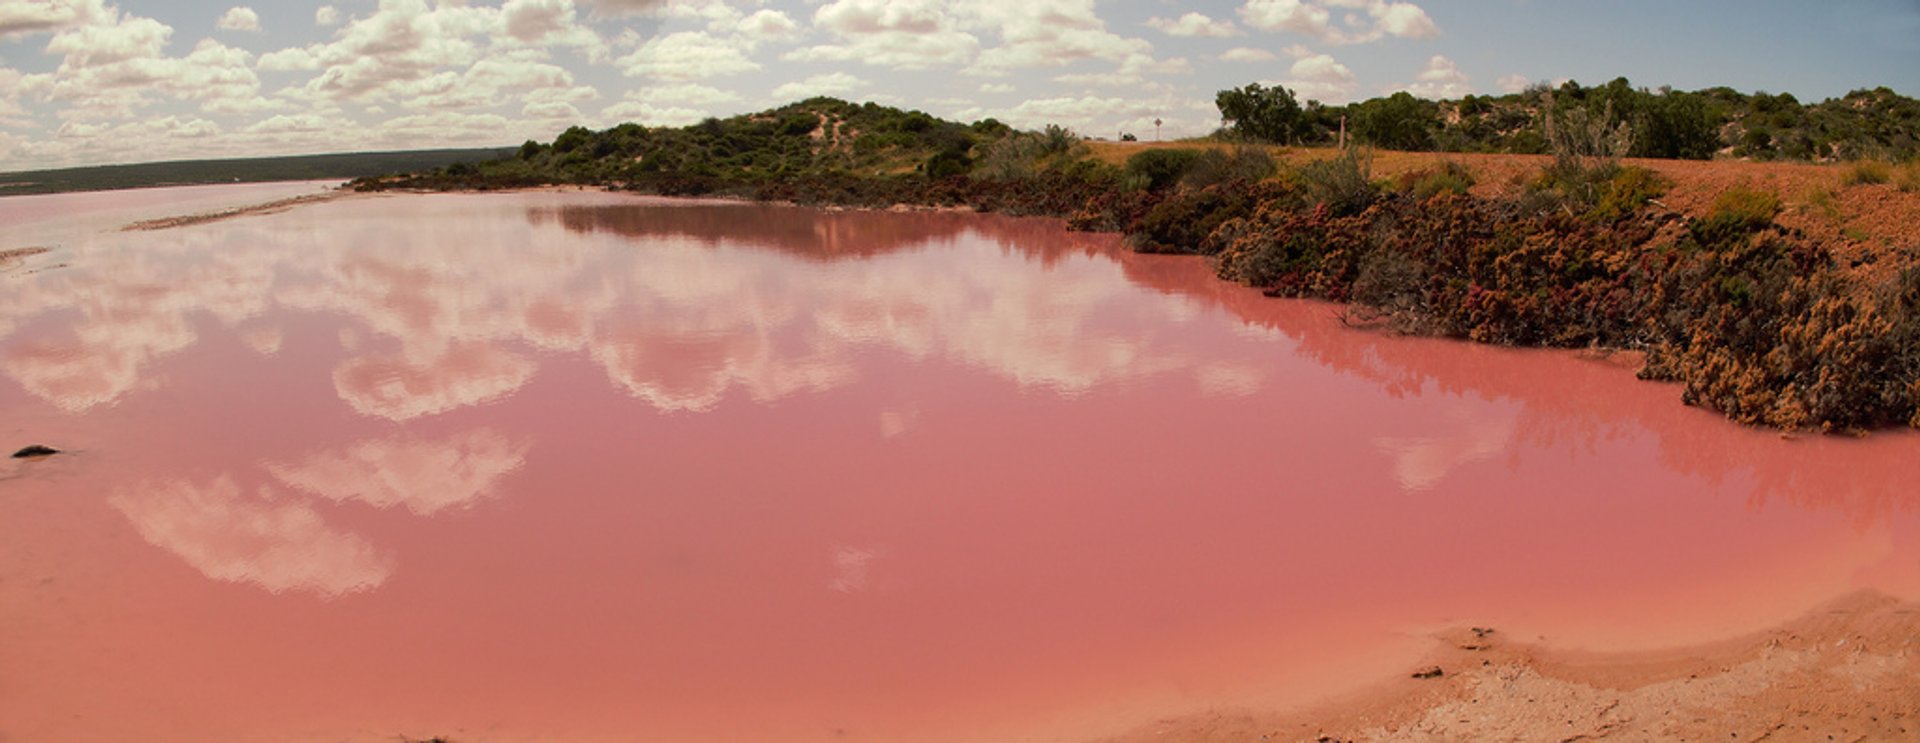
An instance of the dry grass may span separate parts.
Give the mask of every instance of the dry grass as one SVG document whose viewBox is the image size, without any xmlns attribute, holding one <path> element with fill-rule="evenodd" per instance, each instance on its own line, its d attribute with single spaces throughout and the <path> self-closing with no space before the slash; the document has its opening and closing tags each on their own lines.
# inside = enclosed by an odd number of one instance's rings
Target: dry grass
<svg viewBox="0 0 1920 743">
<path fill-rule="evenodd" d="M 1847 165 L 1842 177 L 1843 186 L 1874 185 L 1889 183 L 1892 176 L 1892 170 L 1890 165 L 1884 162 L 1867 160 L 1853 162 Z"/>
</svg>

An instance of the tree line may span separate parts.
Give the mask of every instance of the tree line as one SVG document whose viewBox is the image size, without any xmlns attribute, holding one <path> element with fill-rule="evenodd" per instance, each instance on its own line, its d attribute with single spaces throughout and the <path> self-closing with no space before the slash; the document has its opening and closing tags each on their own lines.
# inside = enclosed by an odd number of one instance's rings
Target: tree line
<svg viewBox="0 0 1920 743">
<path fill-rule="evenodd" d="M 1632 136 L 1631 156 L 1695 160 L 1726 156 L 1765 160 L 1910 160 L 1920 155 L 1920 101 L 1881 88 L 1855 90 L 1840 98 L 1805 105 L 1790 94 L 1744 94 L 1724 86 L 1695 91 L 1636 88 L 1624 77 L 1590 88 L 1572 80 L 1557 86 L 1539 84 L 1519 93 L 1432 101 L 1403 92 L 1344 105 L 1326 105 L 1312 99 L 1303 103 L 1286 87 L 1255 84 L 1219 91 L 1215 102 L 1225 124 L 1218 136 L 1246 141 L 1280 144 L 1318 145 L 1336 143 L 1343 124 L 1352 140 L 1394 150 L 1542 154 L 1549 149 L 1542 128 L 1547 118 L 1580 109 L 1628 123 Z"/>
</svg>

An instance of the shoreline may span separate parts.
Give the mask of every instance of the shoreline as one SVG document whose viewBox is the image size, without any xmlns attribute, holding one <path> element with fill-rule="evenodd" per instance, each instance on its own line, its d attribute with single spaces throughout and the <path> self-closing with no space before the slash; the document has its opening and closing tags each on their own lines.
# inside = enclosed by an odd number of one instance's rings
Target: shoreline
<svg viewBox="0 0 1920 743">
<path fill-rule="evenodd" d="M 1094 738 L 1102 743 L 1143 743 L 1168 740 L 1374 741 L 1663 739 L 1752 741 L 1766 739 L 1907 740 L 1920 732 L 1920 603 L 1864 589 L 1829 600 L 1783 625 L 1727 639 L 1649 651 L 1605 652 L 1558 647 L 1552 643 L 1511 638 L 1497 627 L 1456 627 L 1431 634 L 1431 651 L 1399 678 L 1384 679 L 1365 689 L 1288 711 L 1214 710 L 1164 718 L 1114 736 Z"/>
</svg>

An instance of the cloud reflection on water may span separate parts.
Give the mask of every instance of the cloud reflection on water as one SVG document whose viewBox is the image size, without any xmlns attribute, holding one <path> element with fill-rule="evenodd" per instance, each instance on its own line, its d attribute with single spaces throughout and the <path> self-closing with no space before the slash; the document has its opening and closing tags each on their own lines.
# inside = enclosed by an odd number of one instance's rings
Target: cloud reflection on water
<svg viewBox="0 0 1920 743">
<path fill-rule="evenodd" d="M 123 489 L 108 499 L 110 504 L 129 519 L 146 542 L 173 553 L 212 580 L 253 584 L 269 592 L 308 591 L 327 596 L 336 596 L 379 587 L 393 571 L 394 560 L 362 537 L 330 527 L 312 507 L 288 498 L 266 486 L 251 494 L 243 491 L 232 476 L 223 475 L 205 483 L 188 480 L 167 481 Z"/>
</svg>

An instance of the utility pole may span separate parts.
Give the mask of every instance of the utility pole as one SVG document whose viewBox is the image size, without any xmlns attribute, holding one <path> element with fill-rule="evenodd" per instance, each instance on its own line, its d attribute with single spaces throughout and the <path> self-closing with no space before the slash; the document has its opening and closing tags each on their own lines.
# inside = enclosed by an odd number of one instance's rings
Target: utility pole
<svg viewBox="0 0 1920 743">
<path fill-rule="evenodd" d="M 1342 151 L 1346 149 L 1347 135 L 1346 131 L 1347 117 L 1343 114 L 1340 121 L 1339 142 L 1339 147 Z"/>
</svg>

